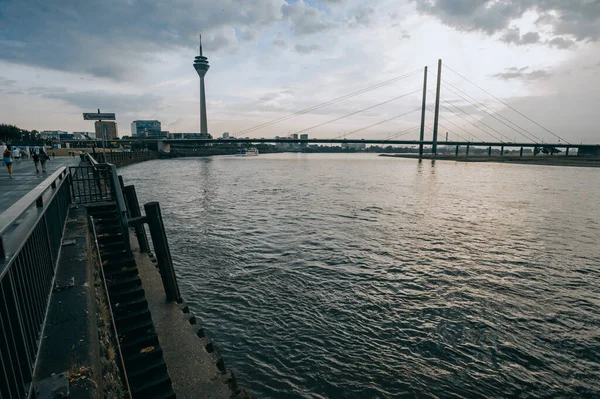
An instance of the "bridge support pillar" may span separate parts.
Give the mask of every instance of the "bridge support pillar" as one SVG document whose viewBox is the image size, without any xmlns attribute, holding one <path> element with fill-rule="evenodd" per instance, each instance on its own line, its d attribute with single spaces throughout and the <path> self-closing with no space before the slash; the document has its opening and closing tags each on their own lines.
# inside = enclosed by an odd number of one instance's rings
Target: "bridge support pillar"
<svg viewBox="0 0 600 399">
<path fill-rule="evenodd" d="M 523 154 L 523 147 L 521 147 L 520 150 L 519 156 L 522 158 Z"/>
<path fill-rule="evenodd" d="M 470 144 L 467 144 L 466 149 L 466 156 L 470 155 L 469 154 Z"/>
<path fill-rule="evenodd" d="M 437 155 L 438 129 L 439 113 L 440 94 L 441 86 L 442 59 L 439 59 L 438 62 L 437 83 L 436 92 L 436 96 L 434 118 L 433 134 L 432 151 L 432 155 Z"/>
<path fill-rule="evenodd" d="M 533 155 L 534 157 L 537 156 L 537 146 L 534 146 L 533 151 Z"/>
<path fill-rule="evenodd" d="M 503 156 L 504 154 L 504 146 L 501 146 L 500 156 Z"/>
<path fill-rule="evenodd" d="M 421 117 L 420 136 L 419 153 L 419 157 L 422 157 L 423 153 L 423 147 L 425 123 L 426 98 L 427 88 L 427 74 L 428 68 L 426 65 L 424 68 L 424 76 L 423 91 L 422 104 Z"/>
<path fill-rule="evenodd" d="M 489 146 L 488 149 L 488 156 L 491 156 L 491 146 Z"/>
<path fill-rule="evenodd" d="M 160 152 L 170 152 L 170 143 L 166 143 L 163 141 L 158 141 L 157 144 L 159 153 Z"/>
<path fill-rule="evenodd" d="M 569 156 L 569 151 L 570 147 L 566 147 L 566 151 L 565 156 Z"/>
<path fill-rule="evenodd" d="M 459 151 L 459 145 L 456 145 L 455 156 L 458 157 Z"/>
</svg>

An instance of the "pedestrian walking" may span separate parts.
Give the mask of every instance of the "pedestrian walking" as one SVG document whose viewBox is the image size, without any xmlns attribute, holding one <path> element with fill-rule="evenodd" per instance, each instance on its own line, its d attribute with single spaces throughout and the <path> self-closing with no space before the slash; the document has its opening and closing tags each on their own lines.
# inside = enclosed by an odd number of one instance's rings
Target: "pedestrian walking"
<svg viewBox="0 0 600 399">
<path fill-rule="evenodd" d="M 40 155 L 37 153 L 39 152 L 34 152 L 32 158 L 36 169 L 36 173 L 38 173 L 40 172 L 39 167 L 40 159 Z"/>
<path fill-rule="evenodd" d="M 81 163 L 82 162 L 84 162 L 84 160 L 85 156 L 83 151 L 80 151 L 79 154 Z"/>
<path fill-rule="evenodd" d="M 42 168 L 42 172 L 46 173 L 46 163 L 49 158 L 45 151 L 46 150 L 42 148 L 41 150 L 40 148 L 40 155 L 39 153 L 41 168 Z"/>
<path fill-rule="evenodd" d="M 13 160 L 13 155 L 8 146 L 4 151 L 3 156 L 3 162 L 6 166 L 8 170 L 9 176 L 12 180 L 13 176 L 12 177 Z"/>
<path fill-rule="evenodd" d="M 19 148 L 14 147 L 13 152 L 12 151 L 14 159 L 17 164 L 20 164 L 21 154 L 21 152 Z"/>
<path fill-rule="evenodd" d="M 53 161 L 54 160 L 56 155 L 54 151 L 53 150 L 51 154 L 52 156 Z"/>
</svg>

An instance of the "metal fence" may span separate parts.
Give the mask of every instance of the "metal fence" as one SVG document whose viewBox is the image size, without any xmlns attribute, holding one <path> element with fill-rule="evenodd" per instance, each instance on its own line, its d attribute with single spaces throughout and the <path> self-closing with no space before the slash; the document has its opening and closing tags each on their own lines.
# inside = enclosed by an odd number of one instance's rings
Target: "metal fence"
<svg viewBox="0 0 600 399">
<path fill-rule="evenodd" d="M 114 188 L 112 184 L 112 172 L 110 166 L 105 164 L 90 164 L 70 167 L 70 173 L 72 181 L 71 188 L 72 201 L 77 204 L 85 204 L 114 201 Z"/>
<path fill-rule="evenodd" d="M 156 159 L 158 156 L 158 152 L 154 151 L 137 151 L 133 152 L 96 152 L 93 156 L 98 162 L 103 163 L 110 163 L 119 166 L 127 165 L 133 163 L 152 159 Z"/>
<path fill-rule="evenodd" d="M 64 166 L 57 171 L 0 215 L 0 398 L 11 398 L 24 397 L 30 394 L 32 375 L 35 368 L 41 335 L 51 292 L 65 225 L 68 214 L 71 197 L 69 186 L 70 176 Z"/>
</svg>

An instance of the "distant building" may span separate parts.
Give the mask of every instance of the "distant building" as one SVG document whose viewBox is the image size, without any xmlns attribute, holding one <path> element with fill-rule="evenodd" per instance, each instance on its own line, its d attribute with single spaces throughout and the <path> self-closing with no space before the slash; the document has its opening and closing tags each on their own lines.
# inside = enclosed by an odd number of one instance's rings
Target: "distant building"
<svg viewBox="0 0 600 399">
<path fill-rule="evenodd" d="M 117 125 L 116 122 L 108 121 L 95 121 L 95 134 L 97 139 L 103 139 L 110 140 L 117 139 L 118 137 Z"/>
<path fill-rule="evenodd" d="M 214 137 L 208 133 L 183 133 L 183 137 L 186 139 L 211 139 Z"/>
<path fill-rule="evenodd" d="M 229 132 L 224 132 L 222 136 L 223 139 L 228 139 L 230 135 Z"/>
<path fill-rule="evenodd" d="M 139 137 L 142 133 L 155 134 L 159 134 L 162 130 L 161 126 L 161 122 L 157 120 L 136 120 L 131 123 L 131 133 L 132 137 Z"/>
<path fill-rule="evenodd" d="M 341 146 L 343 148 L 355 150 L 365 150 L 366 148 L 366 144 L 364 143 L 342 143 Z"/>
<path fill-rule="evenodd" d="M 138 135 L 137 137 L 140 138 L 168 138 L 170 134 L 168 131 L 167 131 L 146 130 Z"/>
<path fill-rule="evenodd" d="M 308 140 L 308 134 L 301 134 L 300 137 L 301 140 Z M 307 147 L 308 145 L 308 143 L 300 143 L 300 146 L 303 147 Z"/>
<path fill-rule="evenodd" d="M 43 139 L 54 139 L 58 140 L 60 139 L 60 135 L 68 134 L 69 133 L 65 131 L 55 130 L 49 131 L 51 130 L 45 130 L 47 131 L 42 131 L 39 136 Z"/>
<path fill-rule="evenodd" d="M 73 132 L 74 135 L 79 135 L 85 137 L 89 139 L 95 139 L 96 137 L 96 136 L 95 132 Z"/>
<path fill-rule="evenodd" d="M 299 139 L 298 138 L 298 134 L 295 133 L 291 135 L 291 138 L 295 140 Z"/>
</svg>

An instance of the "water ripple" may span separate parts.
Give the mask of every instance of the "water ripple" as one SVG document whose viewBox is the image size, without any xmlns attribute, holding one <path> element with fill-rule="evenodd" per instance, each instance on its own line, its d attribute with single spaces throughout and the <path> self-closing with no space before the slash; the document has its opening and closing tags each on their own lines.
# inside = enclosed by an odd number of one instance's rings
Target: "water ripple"
<svg viewBox="0 0 600 399">
<path fill-rule="evenodd" d="M 260 398 L 525 398 L 600 397 L 600 259 L 597 242 L 600 213 L 600 174 L 598 169 L 436 162 L 419 164 L 411 160 L 384 159 L 369 155 L 273 154 L 250 159 L 222 157 L 152 161 L 120 169 L 127 184 L 135 184 L 141 201 L 160 200 L 182 292 L 244 386 Z"/>
</svg>

